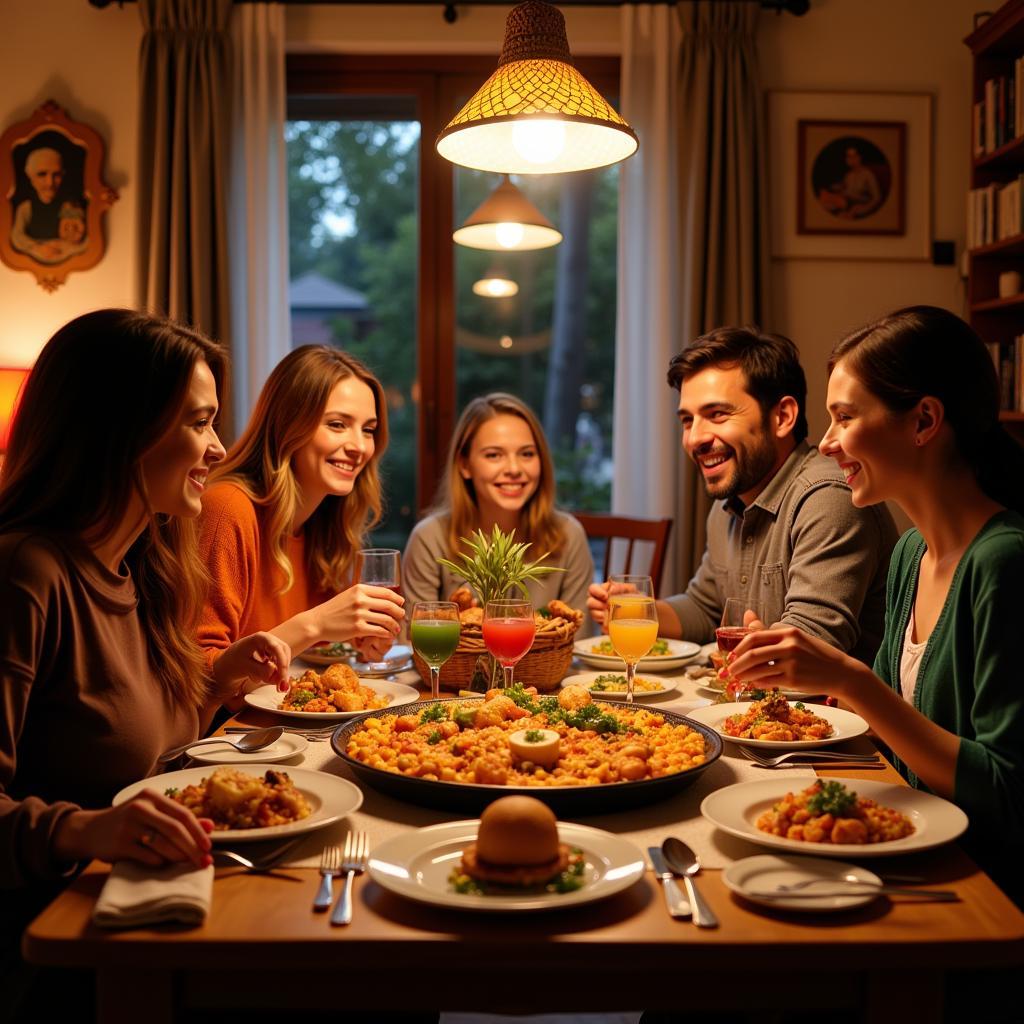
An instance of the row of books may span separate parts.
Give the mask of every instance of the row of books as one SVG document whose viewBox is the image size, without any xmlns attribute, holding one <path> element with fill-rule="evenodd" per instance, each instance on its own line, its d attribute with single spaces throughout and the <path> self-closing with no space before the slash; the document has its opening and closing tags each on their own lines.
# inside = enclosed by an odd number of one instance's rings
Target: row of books
<svg viewBox="0 0 1024 1024">
<path fill-rule="evenodd" d="M 1024 56 L 1015 59 L 1013 75 L 1006 75 L 986 80 L 984 84 L 983 99 L 973 105 L 973 153 L 976 159 L 994 151 L 1012 139 L 1024 135 L 1024 104 L 1018 101 L 1024 89 Z"/>
<path fill-rule="evenodd" d="M 1024 334 L 1015 337 L 1011 343 L 1001 345 L 994 342 L 986 343 L 991 355 L 1000 381 L 1000 410 L 1024 412 Z"/>
<path fill-rule="evenodd" d="M 1024 233 L 1024 205 L 1021 200 L 1024 189 L 1024 172 L 1014 180 L 1001 186 L 996 184 L 969 190 L 967 208 L 967 243 L 969 248 L 975 248 Z"/>
</svg>

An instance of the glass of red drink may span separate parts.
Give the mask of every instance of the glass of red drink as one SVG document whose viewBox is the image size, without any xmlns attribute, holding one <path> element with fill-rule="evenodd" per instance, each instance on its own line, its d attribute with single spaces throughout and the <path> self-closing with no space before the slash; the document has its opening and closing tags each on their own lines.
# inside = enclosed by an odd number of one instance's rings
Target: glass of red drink
<svg viewBox="0 0 1024 1024">
<path fill-rule="evenodd" d="M 504 687 L 512 687 L 515 666 L 531 648 L 536 630 L 533 607 L 529 601 L 503 601 L 486 602 L 482 627 L 484 643 L 488 651 L 502 666 L 504 673 Z"/>
<path fill-rule="evenodd" d="M 746 602 L 738 599 L 726 599 L 720 626 L 716 630 L 716 640 L 723 657 L 724 671 L 728 672 L 728 666 L 731 654 L 743 639 L 754 630 L 744 624 L 745 614 L 750 609 L 759 619 L 760 613 Z M 730 683 L 727 688 L 737 698 L 745 687 Z"/>
</svg>

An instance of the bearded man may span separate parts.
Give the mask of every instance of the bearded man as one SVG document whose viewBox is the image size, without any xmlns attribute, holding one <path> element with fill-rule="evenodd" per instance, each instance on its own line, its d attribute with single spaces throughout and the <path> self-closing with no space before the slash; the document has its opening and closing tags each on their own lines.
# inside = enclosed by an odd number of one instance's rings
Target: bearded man
<svg viewBox="0 0 1024 1024">
<path fill-rule="evenodd" d="M 713 639 L 727 598 L 738 599 L 764 623 L 794 625 L 871 664 L 882 635 L 887 570 L 898 531 L 885 505 L 855 508 L 841 469 L 807 443 L 806 382 L 796 346 L 788 339 L 749 328 L 719 328 L 689 343 L 670 363 L 667 382 L 680 392 L 678 411 L 684 452 L 697 464 L 709 496 L 716 500 L 707 520 L 707 547 L 700 566 L 684 593 L 658 601 L 659 635 L 704 643 Z M 607 621 L 608 584 L 592 585 L 587 605 L 596 623 Z"/>
</svg>

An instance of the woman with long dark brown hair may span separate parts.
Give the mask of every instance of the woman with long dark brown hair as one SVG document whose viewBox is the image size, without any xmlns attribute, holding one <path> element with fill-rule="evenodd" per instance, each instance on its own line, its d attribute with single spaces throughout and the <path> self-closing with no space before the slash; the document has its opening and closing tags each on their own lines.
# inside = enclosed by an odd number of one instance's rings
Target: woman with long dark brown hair
<svg viewBox="0 0 1024 1024">
<path fill-rule="evenodd" d="M 593 579 L 593 563 L 584 530 L 574 517 L 556 508 L 554 467 L 543 428 L 527 404 L 513 395 L 497 392 L 470 400 L 456 425 L 448 453 L 448 467 L 432 513 L 415 527 L 407 545 L 403 562 L 405 594 L 410 601 L 446 600 L 463 582 L 438 564 L 438 557 L 453 559 L 463 550 L 461 541 L 477 529 L 489 534 L 494 524 L 532 546 L 527 556 L 566 569 L 526 584 L 537 609 L 556 597 L 577 609 L 585 609 L 588 588 Z"/>
<path fill-rule="evenodd" d="M 26 383 L 0 479 L 0 888 L 30 889 L 64 878 L 76 861 L 133 859 L 155 866 L 172 860 L 208 864 L 209 838 L 193 814 L 154 790 L 114 809 L 109 800 L 122 786 L 153 773 L 160 752 L 199 736 L 221 702 L 249 686 L 271 681 L 286 686 L 287 645 L 268 635 L 248 637 L 226 654 L 217 684 L 208 680 L 194 635 L 206 577 L 195 547 L 195 522 L 209 469 L 224 453 L 213 427 L 224 360 L 220 346 L 175 322 L 111 308 L 83 315 L 60 329 L 44 347 Z"/>
<path fill-rule="evenodd" d="M 977 858 L 1020 901 L 1019 860 L 1024 844 L 1024 709 L 1016 644 L 1024 592 L 1024 452 L 998 423 L 999 391 L 993 363 L 985 346 L 967 324 L 945 309 L 921 306 L 900 310 L 853 333 L 836 347 L 831 359 L 827 401 L 832 422 L 819 447 L 843 468 L 856 506 L 895 500 L 915 525 L 896 545 L 889 572 L 885 634 L 873 670 L 797 629 L 767 629 L 751 635 L 739 645 L 729 671 L 738 681 L 832 693 L 864 717 L 895 755 L 897 766 L 909 781 L 961 805 L 971 820 L 970 838 Z"/>
<path fill-rule="evenodd" d="M 370 528 L 380 519 L 382 504 L 378 465 L 388 441 L 386 399 L 378 379 L 356 358 L 330 347 L 309 345 L 296 349 L 278 364 L 263 387 L 247 427 L 217 471 L 205 501 L 199 547 L 213 578 L 201 620 L 200 643 L 216 678 L 222 651 L 244 633 L 266 629 L 287 642 L 297 653 L 320 641 L 353 641 L 369 658 L 384 653 L 401 627 L 403 598 L 383 588 L 351 583 L 354 556 Z"/>
</svg>

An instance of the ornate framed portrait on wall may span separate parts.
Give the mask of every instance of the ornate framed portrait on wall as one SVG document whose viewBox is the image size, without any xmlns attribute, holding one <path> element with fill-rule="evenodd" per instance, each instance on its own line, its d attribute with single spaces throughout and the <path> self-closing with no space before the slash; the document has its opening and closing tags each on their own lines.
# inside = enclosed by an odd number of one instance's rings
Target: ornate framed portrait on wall
<svg viewBox="0 0 1024 1024">
<path fill-rule="evenodd" d="M 90 269 L 99 262 L 105 251 L 103 216 L 119 196 L 102 179 L 105 146 L 102 138 L 93 128 L 75 121 L 52 100 L 38 108 L 29 119 L 9 126 L 0 138 L 0 260 L 12 269 L 32 272 L 42 288 L 51 292 L 65 282 L 69 273 Z"/>
</svg>

